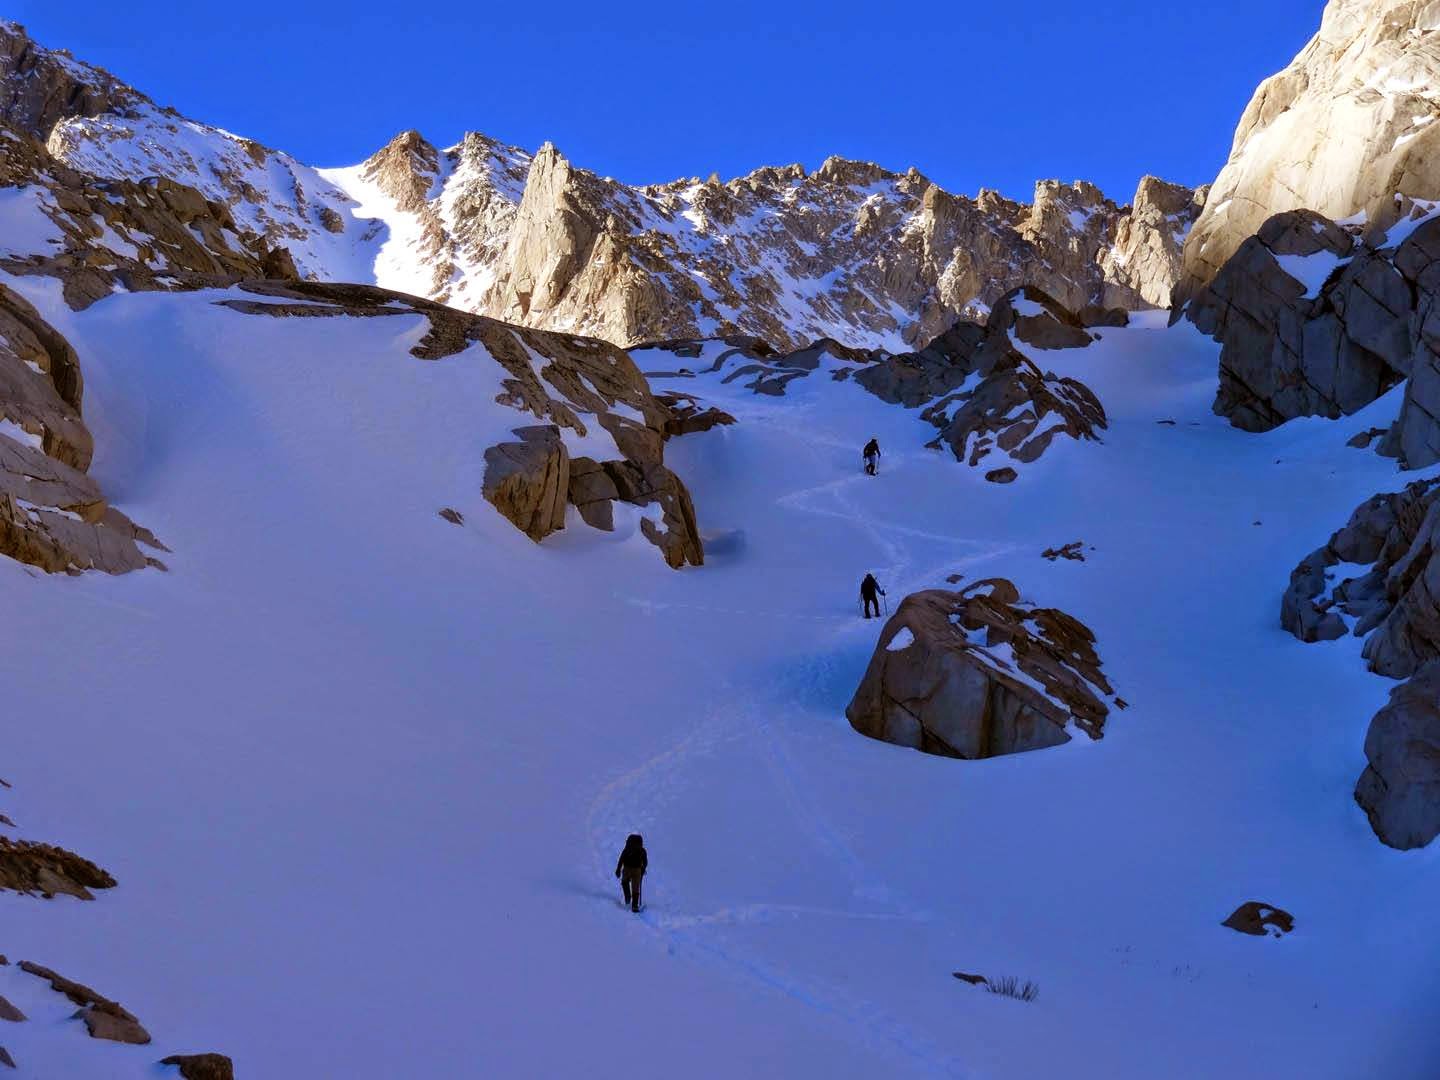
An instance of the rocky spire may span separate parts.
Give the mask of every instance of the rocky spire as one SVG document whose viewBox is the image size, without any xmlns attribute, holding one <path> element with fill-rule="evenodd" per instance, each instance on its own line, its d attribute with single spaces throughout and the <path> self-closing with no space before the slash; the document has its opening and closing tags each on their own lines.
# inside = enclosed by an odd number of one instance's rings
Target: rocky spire
<svg viewBox="0 0 1440 1080">
<path fill-rule="evenodd" d="M 361 177 L 377 186 L 394 200 L 399 208 L 408 212 L 415 212 L 426 206 L 439 171 L 439 156 L 435 147 L 423 138 L 418 131 L 408 130 L 396 135 L 388 144 L 365 161 L 361 168 Z"/>
</svg>

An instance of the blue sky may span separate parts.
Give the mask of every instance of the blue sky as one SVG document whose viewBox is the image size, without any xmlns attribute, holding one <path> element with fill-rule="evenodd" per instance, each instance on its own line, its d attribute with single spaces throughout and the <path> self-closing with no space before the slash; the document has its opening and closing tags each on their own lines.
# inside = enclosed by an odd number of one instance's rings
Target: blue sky
<svg viewBox="0 0 1440 1080">
<path fill-rule="evenodd" d="M 322 165 L 352 164 L 410 126 L 444 146 L 471 128 L 531 149 L 548 138 L 576 163 L 633 183 L 720 172 L 725 179 L 764 164 L 817 164 L 832 152 L 903 169 L 912 165 L 949 190 L 972 194 L 982 185 L 1027 199 L 1038 177 L 1090 178 L 1122 202 L 1147 171 L 1191 185 L 1211 181 L 1226 157 L 1236 121 L 1259 80 L 1287 63 L 1319 25 L 1321 0 L 1218 0 L 1202 5 L 1159 2 L 1074 3 L 1063 0 L 937 4 L 779 3 L 601 5 L 560 0 L 547 4 L 430 1 L 407 8 L 390 0 L 352 0 L 348 4 L 254 0 L 228 9 L 155 2 L 13 0 L 4 8 L 40 41 L 108 68 L 163 103 Z"/>
</svg>

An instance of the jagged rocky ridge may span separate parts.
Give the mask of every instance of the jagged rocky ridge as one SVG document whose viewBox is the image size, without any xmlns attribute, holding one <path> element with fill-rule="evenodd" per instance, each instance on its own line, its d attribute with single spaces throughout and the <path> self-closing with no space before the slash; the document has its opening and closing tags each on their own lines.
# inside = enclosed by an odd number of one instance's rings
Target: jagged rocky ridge
<svg viewBox="0 0 1440 1080">
<path fill-rule="evenodd" d="M 16 24 L 0 24 L 0 47 L 12 56 L 0 73 L 0 108 L 14 127 L 44 141 L 55 160 L 91 176 L 134 181 L 165 176 L 232 210 L 237 226 L 285 249 L 305 278 L 375 283 L 518 324 L 597 336 L 622 345 L 667 338 L 750 334 L 790 351 L 826 336 L 859 347 L 912 348 L 943 332 L 961 314 L 977 315 L 1018 285 L 1033 284 L 1075 311 L 1089 304 L 1128 308 L 1166 306 L 1180 269 L 1181 248 L 1205 196 L 1147 176 L 1129 206 L 1118 206 L 1091 184 L 1042 181 L 1029 205 L 983 190 L 975 199 L 946 192 L 913 169 L 899 174 L 869 163 L 832 158 L 812 173 L 797 165 L 763 168 L 729 181 L 691 179 L 646 186 L 629 186 L 574 166 L 548 143 L 533 155 L 473 132 L 444 151 L 407 131 L 357 167 L 319 171 L 255 142 L 178 115 L 101 71 L 35 45 Z"/>
<path fill-rule="evenodd" d="M 12 274 L 44 274 L 61 278 L 70 307 L 80 309 L 121 287 L 133 291 L 169 288 L 179 281 L 231 282 L 245 278 L 293 279 L 298 275 L 286 249 L 269 246 L 259 235 L 237 225 L 227 205 L 206 199 L 194 189 L 158 176 L 139 181 L 95 179 L 56 162 L 39 142 L 10 132 L 11 138 L 0 138 L 0 197 L 13 230 L 0 241 L 0 268 Z M 29 236 L 28 242 L 14 242 L 15 233 Z"/>
<path fill-rule="evenodd" d="M 974 200 L 946 193 L 913 169 L 901 175 L 868 163 L 832 158 L 812 173 L 797 165 L 762 169 L 723 184 L 715 178 L 633 188 L 576 167 L 548 143 L 534 157 L 475 135 L 442 152 L 408 131 L 360 167 L 327 174 L 368 204 L 408 216 L 409 257 L 433 268 L 413 283 L 438 299 L 511 322 L 589 333 L 625 344 L 664 338 L 747 334 L 792 351 L 827 336 L 852 346 L 900 349 L 933 338 L 963 313 L 978 314 L 1014 286 L 1032 282 L 1074 309 L 1092 303 L 1130 307 L 1164 306 L 1179 269 L 1180 245 L 1200 206 L 1196 193 L 1149 178 L 1140 184 L 1133 213 L 1110 202 L 1092 184 L 1041 182 L 1029 207 L 986 191 Z"/>
</svg>

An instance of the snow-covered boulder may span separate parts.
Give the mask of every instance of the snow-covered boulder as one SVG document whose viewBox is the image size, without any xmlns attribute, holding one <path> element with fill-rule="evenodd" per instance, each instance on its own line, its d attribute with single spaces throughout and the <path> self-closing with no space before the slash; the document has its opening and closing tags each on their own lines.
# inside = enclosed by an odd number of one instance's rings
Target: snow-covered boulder
<svg viewBox="0 0 1440 1080">
<path fill-rule="evenodd" d="M 1364 744 L 1368 763 L 1357 784 L 1354 798 L 1365 811 L 1378 837 L 1389 846 L 1404 849 L 1423 847 L 1440 834 L 1440 660 L 1432 660 L 1420 668 L 1413 677 L 1392 691 L 1389 703 L 1373 717 Z"/>
<path fill-rule="evenodd" d="M 735 417 L 717 408 L 705 405 L 692 395 L 672 391 L 655 394 L 656 399 L 669 410 L 670 415 L 665 424 L 664 431 L 667 438 L 704 432 L 719 426 L 729 426 L 736 422 Z"/>
<path fill-rule="evenodd" d="M 1440 461 L 1440 226 L 1426 225 L 1419 228 L 1396 253 L 1396 266 L 1407 280 L 1414 282 L 1416 305 L 1410 327 L 1415 347 L 1410 363 L 1403 403 L 1388 447 L 1407 467 L 1420 468 Z"/>
<path fill-rule="evenodd" d="M 975 372 L 989 373 L 996 363 L 1004 359 L 1004 353 L 997 350 L 985 351 L 981 349 L 987 339 L 986 325 L 968 320 L 960 320 L 917 352 L 898 354 L 881 358 L 857 371 L 854 376 L 857 383 L 886 402 L 916 408 L 956 390 Z"/>
<path fill-rule="evenodd" d="M 1294 917 L 1288 912 L 1276 906 L 1256 901 L 1249 901 L 1241 905 L 1224 920 L 1221 925 L 1248 935 L 1282 937 L 1294 930 Z"/>
<path fill-rule="evenodd" d="M 1210 288 L 1193 302 L 1189 314 L 1197 326 L 1223 343 L 1215 411 L 1245 430 L 1264 431 L 1297 416 L 1319 414 L 1335 417 L 1369 404 L 1387 385 L 1388 368 L 1367 353 L 1352 348 L 1336 360 L 1343 328 L 1333 314 L 1307 333 L 1305 325 L 1319 305 L 1318 298 L 1327 275 L 1356 248 L 1356 237 L 1316 214 L 1301 210 L 1273 217 L 1257 235 L 1248 239 L 1218 273 Z"/>
<path fill-rule="evenodd" d="M 977 582 L 962 591 L 928 590 L 907 596 L 883 629 L 869 666 L 846 712 L 851 725 L 864 735 L 937 755 L 973 759 L 1045 748 L 1068 742 L 1071 723 L 1093 739 L 1101 738 L 1111 703 L 1123 707 L 1102 671 L 1093 634 L 1082 623 L 1061 611 L 1022 603 L 1014 583 L 998 578 Z"/>
<path fill-rule="evenodd" d="M 1281 601 L 1281 626 L 1303 641 L 1328 640 L 1350 633 L 1367 639 L 1363 652 L 1373 671 L 1394 678 L 1405 678 L 1440 654 L 1440 560 L 1434 559 L 1440 530 L 1440 478 L 1415 481 L 1399 492 L 1378 494 L 1357 507 L 1344 527 L 1298 565 Z"/>
<path fill-rule="evenodd" d="M 1412 675 L 1423 665 L 1440 656 L 1440 491 L 1432 487 L 1396 526 L 1397 539 L 1409 544 L 1387 547 L 1387 554 L 1399 556 L 1376 567 L 1384 574 L 1384 613 L 1363 650 L 1372 670 L 1397 679 Z M 1415 526 L 1415 519 L 1423 509 L 1423 516 Z"/>
<path fill-rule="evenodd" d="M 136 1016 L 118 1002 L 99 993 L 88 986 L 67 978 L 44 966 L 28 961 L 21 961 L 18 965 L 23 971 L 49 982 L 51 988 L 82 1008 L 74 1015 L 83 1021 L 91 1038 L 136 1045 L 145 1045 L 151 1043 L 151 1037 Z"/>
</svg>

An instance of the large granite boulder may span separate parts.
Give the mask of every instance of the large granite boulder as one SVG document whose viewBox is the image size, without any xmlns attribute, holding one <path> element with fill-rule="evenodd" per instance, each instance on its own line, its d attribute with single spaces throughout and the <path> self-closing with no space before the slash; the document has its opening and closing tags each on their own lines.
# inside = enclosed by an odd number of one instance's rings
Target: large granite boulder
<svg viewBox="0 0 1440 1080">
<path fill-rule="evenodd" d="M 1355 788 L 1355 799 L 1368 815 L 1376 835 L 1391 848 L 1410 849 L 1424 846 L 1440 834 L 1440 660 L 1431 660 L 1391 693 L 1389 703 L 1374 716 L 1365 739 L 1365 753 L 1368 763 Z"/>
<path fill-rule="evenodd" d="M 1081 622 L 1060 611 L 1021 603 L 1016 586 L 1002 578 L 977 582 L 962 591 L 928 590 L 907 596 L 883 629 L 871 662 L 845 714 L 854 728 L 867 736 L 938 755 L 974 759 L 1045 748 L 1069 741 L 1071 724 L 1093 739 L 1101 737 L 1111 703 L 1121 705 L 1101 669 L 1093 635 Z"/>
<path fill-rule="evenodd" d="M 854 381 L 876 396 L 889 403 L 915 408 L 955 391 L 974 373 L 989 374 L 997 364 L 1009 362 L 1009 349 L 983 348 L 989 339 L 985 325 L 962 319 L 917 352 L 886 356 L 856 371 Z"/>
<path fill-rule="evenodd" d="M 1318 283 L 1302 280 L 1307 275 L 1324 276 L 1350 257 L 1357 241 L 1353 236 L 1310 211 L 1296 211 L 1270 219 L 1260 233 L 1246 241 L 1218 274 L 1209 289 L 1192 303 L 1189 315 L 1198 327 L 1222 343 L 1215 411 L 1245 430 L 1264 431 L 1294 417 L 1315 414 L 1337 417 L 1365 406 L 1400 377 L 1379 358 L 1347 341 L 1343 320 L 1318 298 Z"/>
<path fill-rule="evenodd" d="M 1414 313 L 1409 327 L 1414 343 L 1401 411 L 1387 442 L 1388 448 L 1408 468 L 1421 468 L 1440 462 L 1440 221 L 1426 221 L 1395 252 L 1396 269 L 1413 285 L 1415 300 Z"/>
<path fill-rule="evenodd" d="M 485 451 L 484 497 L 504 516 L 529 537 L 537 542 L 554 532 L 564 528 L 570 478 L 570 457 L 555 425 L 535 425 L 514 429 L 521 441 L 500 443 Z"/>
</svg>

